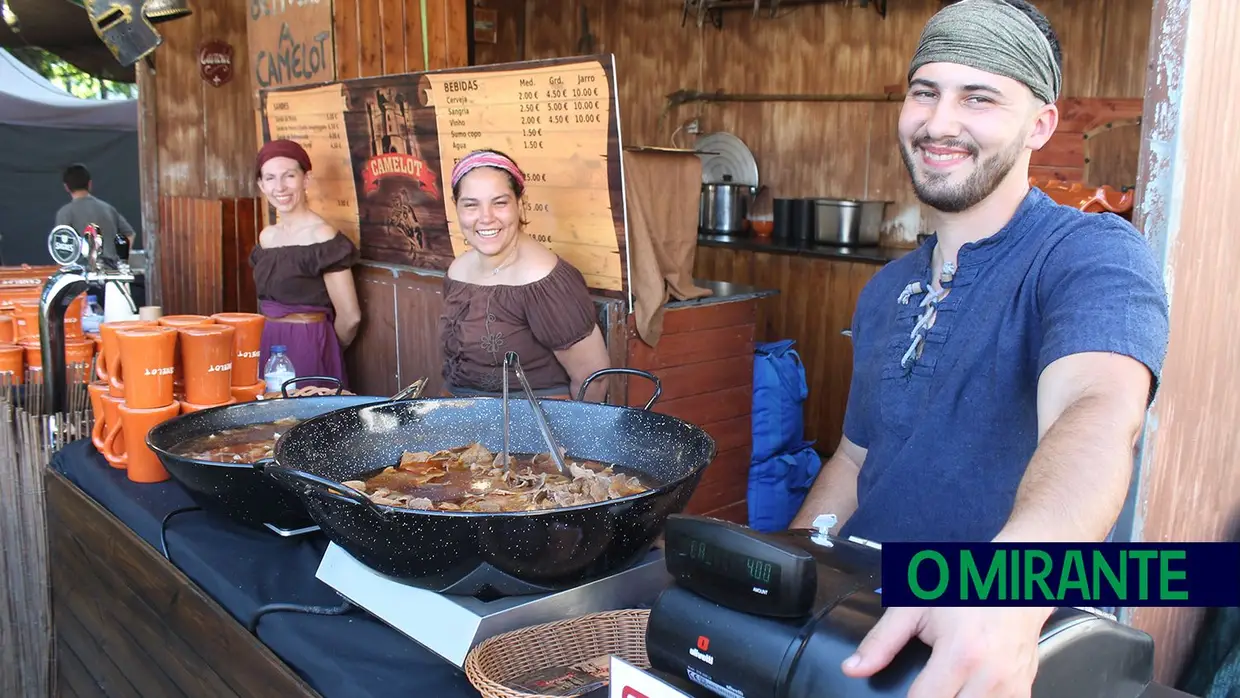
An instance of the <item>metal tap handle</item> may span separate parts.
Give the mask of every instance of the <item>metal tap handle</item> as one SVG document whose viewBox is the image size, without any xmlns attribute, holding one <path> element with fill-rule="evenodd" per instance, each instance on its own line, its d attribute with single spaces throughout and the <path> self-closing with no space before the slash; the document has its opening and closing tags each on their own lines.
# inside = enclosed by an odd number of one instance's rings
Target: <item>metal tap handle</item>
<svg viewBox="0 0 1240 698">
<path fill-rule="evenodd" d="M 117 254 L 118 262 L 126 263 L 129 258 L 130 252 L 130 243 L 128 238 L 118 231 L 114 237 L 114 244 Z"/>
<path fill-rule="evenodd" d="M 102 247 L 102 241 L 98 226 L 95 224 L 87 224 L 84 229 L 84 236 L 86 241 L 87 251 L 87 271 L 94 272 L 99 270 L 99 259 Z"/>
<path fill-rule="evenodd" d="M 530 403 L 543 438 L 549 449 L 552 459 L 560 473 L 567 474 L 567 468 L 562 455 L 552 433 L 544 411 L 536 398 L 520 365 L 516 352 L 508 352 L 505 357 L 504 383 L 506 396 L 507 367 L 511 365 Z M 505 434 L 507 434 L 507 414 L 505 414 Z M 505 444 L 505 457 L 507 454 L 507 444 Z"/>
</svg>

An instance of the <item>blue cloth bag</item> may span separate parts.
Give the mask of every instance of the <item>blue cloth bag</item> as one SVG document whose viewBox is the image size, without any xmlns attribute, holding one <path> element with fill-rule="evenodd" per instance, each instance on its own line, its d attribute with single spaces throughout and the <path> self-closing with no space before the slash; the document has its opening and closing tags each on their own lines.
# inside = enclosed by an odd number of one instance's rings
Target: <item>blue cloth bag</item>
<svg viewBox="0 0 1240 698">
<path fill-rule="evenodd" d="M 802 504 L 822 465 L 820 456 L 810 443 L 802 443 L 798 448 L 750 466 L 747 502 L 750 528 L 762 532 L 776 532 L 786 530 Z"/>
<path fill-rule="evenodd" d="M 809 394 L 805 371 L 798 353 L 792 348 L 795 340 L 784 340 L 778 342 L 760 343 L 755 346 L 752 399 L 752 441 L 751 464 L 766 461 L 781 453 L 789 452 L 803 440 L 804 426 L 803 403 Z"/>
</svg>

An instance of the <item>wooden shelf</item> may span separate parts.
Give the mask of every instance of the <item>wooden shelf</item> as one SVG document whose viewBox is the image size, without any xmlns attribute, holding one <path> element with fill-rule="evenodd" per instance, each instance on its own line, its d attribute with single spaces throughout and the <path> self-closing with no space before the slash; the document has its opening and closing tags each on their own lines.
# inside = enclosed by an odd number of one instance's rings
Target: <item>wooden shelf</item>
<svg viewBox="0 0 1240 698">
<path fill-rule="evenodd" d="M 708 21 L 717 29 L 722 29 L 724 11 L 749 10 L 753 17 L 765 16 L 771 18 L 777 17 L 780 9 L 808 5 L 821 5 L 842 3 L 849 0 L 683 0 L 682 27 L 693 17 L 699 27 L 704 26 Z M 873 6 L 880 16 L 885 19 L 887 15 L 888 0 L 854 0 L 858 6 L 864 8 Z"/>
</svg>

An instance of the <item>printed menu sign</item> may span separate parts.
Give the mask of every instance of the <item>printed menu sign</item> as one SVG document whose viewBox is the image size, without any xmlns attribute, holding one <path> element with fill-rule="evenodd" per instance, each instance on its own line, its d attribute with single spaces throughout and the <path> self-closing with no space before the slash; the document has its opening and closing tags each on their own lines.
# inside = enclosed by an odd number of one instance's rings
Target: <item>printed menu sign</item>
<svg viewBox="0 0 1240 698">
<path fill-rule="evenodd" d="M 306 149 L 313 166 L 307 187 L 307 201 L 312 210 L 350 237 L 356 245 L 360 243 L 357 197 L 354 190 L 352 165 L 344 121 L 344 99 L 340 84 L 296 91 L 275 93 L 265 96 L 266 132 L 270 140 L 285 139 L 296 141 Z"/>
<path fill-rule="evenodd" d="M 363 258 L 441 271 L 468 248 L 451 198 L 450 173 L 457 160 L 482 147 L 501 151 L 513 158 L 527 175 L 525 205 L 526 232 L 574 265 L 595 291 L 625 291 L 627 282 L 623 189 L 613 58 L 609 55 L 537 61 L 344 81 L 327 88 L 288 88 L 263 92 L 264 135 L 297 131 L 330 159 L 333 173 L 318 183 L 322 190 L 313 200 L 316 211 L 343 226 L 343 219 L 352 216 Z M 351 168 L 349 192 L 343 191 L 339 140 L 329 138 L 343 127 Z M 320 156 L 311 151 L 317 178 Z"/>
</svg>

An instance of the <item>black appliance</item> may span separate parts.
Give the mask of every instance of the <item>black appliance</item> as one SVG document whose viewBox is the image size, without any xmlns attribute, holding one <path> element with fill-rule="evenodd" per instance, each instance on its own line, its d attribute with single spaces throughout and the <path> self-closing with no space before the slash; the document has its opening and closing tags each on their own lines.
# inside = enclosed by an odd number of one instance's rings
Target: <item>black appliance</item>
<svg viewBox="0 0 1240 698">
<path fill-rule="evenodd" d="M 881 547 L 867 541 L 834 537 L 821 530 L 798 530 L 766 535 L 732 523 L 696 516 L 672 515 L 665 524 L 665 561 L 675 582 L 662 593 L 650 612 L 646 642 L 652 672 L 691 696 L 739 698 L 862 698 L 905 695 L 930 655 L 929 647 L 914 639 L 881 673 L 867 680 L 846 677 L 839 668 L 881 616 Z M 1152 683 L 1154 644 L 1150 635 L 1088 610 L 1061 608 L 1045 624 L 1039 646 L 1039 671 L 1032 690 L 1034 698 L 1187 698 L 1186 694 Z"/>
</svg>

